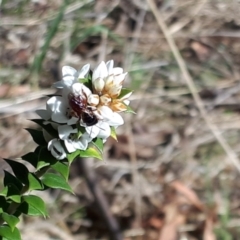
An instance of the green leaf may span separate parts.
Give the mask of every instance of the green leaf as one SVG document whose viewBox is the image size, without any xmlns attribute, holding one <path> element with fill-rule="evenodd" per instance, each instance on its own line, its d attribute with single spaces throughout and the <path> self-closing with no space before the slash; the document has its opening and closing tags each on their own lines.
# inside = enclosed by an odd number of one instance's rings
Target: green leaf
<svg viewBox="0 0 240 240">
<path fill-rule="evenodd" d="M 80 150 L 75 150 L 77 151 L 67 154 L 67 158 L 70 164 L 72 163 L 75 158 L 79 156 L 80 152 Z"/>
<path fill-rule="evenodd" d="M 117 138 L 116 131 L 115 127 L 111 126 L 111 132 L 110 136 L 117 141 L 118 141 Z"/>
<path fill-rule="evenodd" d="M 103 145 L 104 147 L 103 143 L 103 139 L 99 138 L 95 138 L 92 142 L 94 145 L 95 146 L 96 146 L 98 150 L 102 153 L 103 153 Z"/>
<path fill-rule="evenodd" d="M 39 197 L 34 195 L 26 195 L 22 197 L 22 200 L 25 202 L 34 209 L 38 212 L 39 212 L 39 214 L 45 217 L 49 216 L 48 215 L 44 201 Z"/>
<path fill-rule="evenodd" d="M 6 199 L 11 199 L 13 201 L 17 203 L 20 203 L 21 201 L 21 195 L 19 190 L 15 185 L 11 184 L 10 184 L 6 186 L 5 186 L 1 193 L 0 194 L 1 196 L 5 196 L 8 198 Z"/>
<path fill-rule="evenodd" d="M 47 147 L 41 147 L 39 152 L 38 159 L 37 170 L 38 170 L 46 166 L 52 165 L 56 163 L 58 160 L 55 158 L 53 156 L 49 150 L 48 151 Z"/>
<path fill-rule="evenodd" d="M 0 227 L 0 236 L 1 236 L 8 240 L 21 240 L 21 236 L 19 230 L 16 228 L 14 228 L 13 232 L 10 227 L 6 225 L 4 225 Z"/>
<path fill-rule="evenodd" d="M 65 179 L 67 182 L 69 175 L 69 165 L 59 161 L 57 162 L 53 165 L 51 167 L 56 171 L 62 175 Z"/>
<path fill-rule="evenodd" d="M 71 188 L 64 178 L 58 175 L 51 173 L 46 173 L 42 178 L 42 183 L 48 187 L 58 189 L 62 189 L 70 192 L 73 193 L 72 189 Z"/>
<path fill-rule="evenodd" d="M 80 150 L 80 157 L 92 157 L 102 160 L 103 158 L 102 159 L 102 155 L 96 148 L 90 147 L 85 150 Z"/>
<path fill-rule="evenodd" d="M 128 105 L 125 105 L 127 108 L 126 112 L 125 110 L 124 112 L 136 114 L 134 110 Z"/>
<path fill-rule="evenodd" d="M 118 97 L 118 99 L 121 99 L 122 98 L 131 92 L 133 91 L 131 89 L 123 88 L 122 88 L 121 92 Z"/>
<path fill-rule="evenodd" d="M 16 225 L 20 220 L 19 218 L 13 215 L 9 215 L 9 214 L 4 212 L 4 213 L 1 214 L 2 219 L 9 225 L 12 231 L 13 231 Z"/>
<path fill-rule="evenodd" d="M 44 138 L 43 133 L 44 132 L 35 129 L 31 129 L 27 128 L 26 129 L 31 135 L 35 143 L 36 143 L 41 146 L 47 145 L 47 143 Z"/>
<path fill-rule="evenodd" d="M 28 176 L 28 191 L 33 190 L 42 190 L 44 187 L 39 178 L 33 173 L 29 173 Z"/>
<path fill-rule="evenodd" d="M 59 137 L 58 136 L 58 133 L 56 129 L 53 128 L 51 124 L 45 124 L 46 122 L 46 120 L 40 119 L 32 119 L 31 121 L 35 122 L 37 124 L 47 131 L 49 134 L 55 138 Z"/>
<path fill-rule="evenodd" d="M 4 171 L 4 186 L 8 186 L 10 184 L 16 185 L 15 186 L 19 191 L 21 191 L 23 186 L 21 182 L 13 175 L 7 171 L 5 169 Z"/>
<path fill-rule="evenodd" d="M 22 183 L 27 184 L 28 182 L 28 181 L 27 177 L 29 172 L 26 166 L 23 164 L 19 162 L 7 159 L 4 159 L 11 167 L 13 171 L 13 172 L 15 175 Z"/>
<path fill-rule="evenodd" d="M 5 197 L 6 196 L 1 196 L 0 194 L 0 213 L 5 212 L 6 212 L 10 204 Z"/>
<path fill-rule="evenodd" d="M 31 164 L 36 168 L 37 167 L 38 159 L 38 155 L 34 152 L 29 152 L 31 153 L 27 153 L 27 154 L 22 156 L 21 158 L 26 161 L 30 163 Z"/>
</svg>

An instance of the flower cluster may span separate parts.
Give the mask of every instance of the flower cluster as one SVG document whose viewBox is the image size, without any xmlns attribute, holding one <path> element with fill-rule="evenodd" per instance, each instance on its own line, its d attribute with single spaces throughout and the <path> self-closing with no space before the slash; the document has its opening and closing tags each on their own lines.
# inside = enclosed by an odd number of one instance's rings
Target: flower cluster
<svg viewBox="0 0 240 240">
<path fill-rule="evenodd" d="M 124 73 L 122 68 L 114 67 L 113 60 L 106 62 L 101 62 L 92 73 L 89 64 L 82 67 L 80 71 L 68 66 L 64 66 L 62 70 L 63 78 L 61 81 L 55 83 L 54 87 L 61 90 L 61 95 L 51 96 L 47 102 L 46 106 L 46 110 L 37 110 L 37 114 L 43 119 L 45 125 L 50 124 L 57 134 L 52 134 L 45 130 L 43 132 L 45 139 L 48 143 L 48 149 L 56 159 L 62 159 L 66 158 L 67 154 L 82 150 L 86 150 L 91 142 L 96 139 L 100 139 L 104 142 L 118 126 L 122 125 L 124 122 L 119 112 L 128 111 L 130 110 L 128 99 L 132 92 L 122 87 L 125 77 L 127 73 Z"/>
</svg>

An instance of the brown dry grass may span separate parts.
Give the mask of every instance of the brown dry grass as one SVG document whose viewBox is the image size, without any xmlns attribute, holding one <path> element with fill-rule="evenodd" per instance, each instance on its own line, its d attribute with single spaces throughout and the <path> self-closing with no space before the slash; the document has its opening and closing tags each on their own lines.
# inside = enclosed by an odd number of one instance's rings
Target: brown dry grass
<svg viewBox="0 0 240 240">
<path fill-rule="evenodd" d="M 35 58 L 41 51 L 51 28 L 51 24 L 58 14 L 62 1 L 2 1 L 1 9 L 0 36 L 0 98 L 1 121 L 0 123 L 1 157 L 19 157 L 33 148 L 30 138 L 22 129 L 30 125 L 26 120 L 35 116 L 33 110 L 43 107 L 46 99 L 40 97 L 48 91 L 52 83 L 61 78 L 60 70 L 63 65 L 69 65 L 78 68 L 89 61 L 93 66 L 102 60 L 114 59 L 115 63 L 130 71 L 126 84 L 135 89 L 132 99 L 132 105 L 138 114 L 134 116 L 126 115 L 126 126 L 119 128 L 119 142 L 109 141 L 105 147 L 105 163 L 97 162 L 92 163 L 113 212 L 120 224 L 126 239 L 173 240 L 188 240 L 239 239 L 240 216 L 239 153 L 240 146 L 239 142 L 240 124 L 239 109 L 240 36 L 239 5 L 238 1 L 205 1 L 199 0 L 155 1 L 157 10 L 154 16 L 146 1 L 111 1 L 105 0 L 82 2 L 72 0 L 66 9 L 63 21 L 59 23 L 58 30 L 52 39 L 42 64 L 42 70 L 36 75 L 36 69 L 30 70 Z M 39 239 L 106 239 L 106 229 L 93 204 L 93 199 L 83 180 L 72 167 L 71 181 L 76 197 L 60 192 L 45 193 L 43 197 L 48 202 L 51 218 L 46 220 L 36 219 L 22 219 L 23 239 L 33 239 L 32 233 L 40 232 Z M 173 57 L 179 51 L 184 69 L 178 66 L 179 60 Z M 165 25 L 167 34 L 156 21 L 157 15 Z M 168 43 L 166 37 L 172 39 L 176 45 L 175 51 Z"/>
</svg>

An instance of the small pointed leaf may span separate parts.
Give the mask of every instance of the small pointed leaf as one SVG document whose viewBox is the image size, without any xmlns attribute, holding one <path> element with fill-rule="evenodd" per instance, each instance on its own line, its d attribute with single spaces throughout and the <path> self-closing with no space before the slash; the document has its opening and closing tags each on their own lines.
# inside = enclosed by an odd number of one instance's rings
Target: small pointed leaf
<svg viewBox="0 0 240 240">
<path fill-rule="evenodd" d="M 52 156 L 51 152 L 46 148 L 48 147 L 42 147 L 40 150 L 38 157 L 38 159 L 37 170 L 38 170 L 46 166 L 52 165 L 56 163 L 58 160 Z"/>
<path fill-rule="evenodd" d="M 7 171 L 5 169 L 4 171 L 4 186 L 6 186 L 10 184 L 11 184 L 15 185 L 18 190 L 21 191 L 21 190 L 23 186 L 21 182 L 13 175 Z"/>
<path fill-rule="evenodd" d="M 69 172 L 69 165 L 65 163 L 61 162 L 63 161 L 59 161 L 57 162 L 53 165 L 51 167 L 56 171 L 62 175 L 65 179 L 66 181 L 68 180 Z"/>
<path fill-rule="evenodd" d="M 12 231 L 13 231 L 16 225 L 20 220 L 19 218 L 13 215 L 9 215 L 9 214 L 4 212 L 4 213 L 1 214 L 2 218 L 10 227 Z"/>
<path fill-rule="evenodd" d="M 35 122 L 37 124 L 47 131 L 49 134 L 55 138 L 59 137 L 58 136 L 58 133 L 56 129 L 53 128 L 51 124 L 46 124 L 46 121 L 42 119 L 32 119 L 31 121 Z"/>
<path fill-rule="evenodd" d="M 31 135 L 35 143 L 36 143 L 41 146 L 47 145 L 47 141 L 46 143 L 45 139 L 43 135 L 43 132 L 35 129 L 31 129 L 27 128 L 26 129 Z"/>
<path fill-rule="evenodd" d="M 21 201 L 21 195 L 19 190 L 15 185 L 11 184 L 10 184 L 6 186 L 5 186 L 1 193 L 0 193 L 2 196 L 6 196 L 8 198 L 6 199 L 11 199 L 13 201 L 17 203 L 20 203 Z"/>
<path fill-rule="evenodd" d="M 30 152 L 26 154 L 21 157 L 22 159 L 28 162 L 34 167 L 36 168 L 37 166 L 38 160 L 38 156 L 37 154 L 33 152 Z"/>
<path fill-rule="evenodd" d="M 110 136 L 117 141 L 118 141 L 117 138 L 116 131 L 115 127 L 112 126 L 111 128 L 111 132 Z"/>
<path fill-rule="evenodd" d="M 124 105 L 127 107 L 127 110 L 123 112 L 130 113 L 136 114 L 134 110 L 128 105 Z"/>
<path fill-rule="evenodd" d="M 80 152 L 80 150 L 76 150 L 76 151 L 69 154 L 67 154 L 67 158 L 70 164 L 72 163 L 75 158 L 79 156 Z"/>
<path fill-rule="evenodd" d="M 121 99 L 122 98 L 131 92 L 133 91 L 131 89 L 123 88 L 122 88 L 121 92 L 118 97 L 118 99 Z"/>
<path fill-rule="evenodd" d="M 103 153 L 103 145 L 104 147 L 103 143 L 103 139 L 99 138 L 95 138 L 92 142 L 94 145 L 95 146 L 96 146 L 98 150 L 102 153 Z"/>
<path fill-rule="evenodd" d="M 27 184 L 28 180 L 27 178 L 28 174 L 29 171 L 28 171 L 27 167 L 23 164 L 19 162 L 7 159 L 4 159 L 11 167 L 13 171 L 13 172 L 15 175 L 22 183 Z"/>
<path fill-rule="evenodd" d="M 28 188 L 29 192 L 31 190 L 42 190 L 44 187 L 40 180 L 34 173 L 28 173 Z"/>
<path fill-rule="evenodd" d="M 43 184 L 50 188 L 61 189 L 68 191 L 72 193 L 73 193 L 72 189 L 71 188 L 64 178 L 58 175 L 51 173 L 46 173 L 42 178 L 41 180 Z"/>
<path fill-rule="evenodd" d="M 16 228 L 14 228 L 13 232 L 10 227 L 6 225 L 4 225 L 0 227 L 0 236 L 4 237 L 7 240 L 21 240 L 21 236 L 19 230 Z"/>
<path fill-rule="evenodd" d="M 43 200 L 39 197 L 34 195 L 27 195 L 22 197 L 23 201 L 25 202 L 34 209 L 38 212 L 43 216 L 46 217 L 48 216 L 45 204 Z"/>
<path fill-rule="evenodd" d="M 103 158 L 102 159 L 102 155 L 96 148 L 90 147 L 85 150 L 80 150 L 80 157 L 92 157 L 102 160 Z"/>
</svg>

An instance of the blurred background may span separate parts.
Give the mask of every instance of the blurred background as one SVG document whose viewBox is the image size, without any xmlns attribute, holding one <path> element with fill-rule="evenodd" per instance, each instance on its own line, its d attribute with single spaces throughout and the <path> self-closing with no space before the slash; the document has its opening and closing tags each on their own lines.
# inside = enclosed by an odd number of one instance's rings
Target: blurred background
<svg viewBox="0 0 240 240">
<path fill-rule="evenodd" d="M 124 85 L 135 90 L 130 103 L 137 115 L 124 114 L 125 125 L 118 128 L 118 142 L 109 139 L 105 146 L 104 161 L 89 160 L 99 184 L 109 204 L 109 211 L 114 215 L 124 235 L 124 240 L 229 240 L 240 239 L 240 93 L 240 16 L 240 2 L 236 0 L 98 0 L 71 0 L 67 1 L 55 0 L 0 0 L 0 157 L 15 159 L 36 148 L 25 128 L 38 127 L 27 119 L 38 118 L 34 111 L 45 107 L 46 96 L 55 92 L 51 85 L 55 82 L 61 80 L 61 69 L 65 64 L 79 69 L 88 62 L 93 68 L 102 61 L 114 60 L 116 66 L 122 67 L 129 73 Z M 96 201 L 89 190 L 77 164 L 72 164 L 70 181 L 76 196 L 60 191 L 38 192 L 46 200 L 51 218 L 45 219 L 23 217 L 20 225 L 24 240 L 67 240 L 108 239 L 109 230 L 95 204 Z M 177 48 L 170 47 L 167 42 L 171 38 L 176 44 Z M 175 58 L 178 50 L 182 56 L 181 60 Z M 1 159 L 1 171 L 7 167 Z M 160 22 L 166 23 L 165 33 Z M 183 67 L 179 69 L 179 60 Z M 153 3 L 151 9 L 148 3 Z"/>
</svg>

